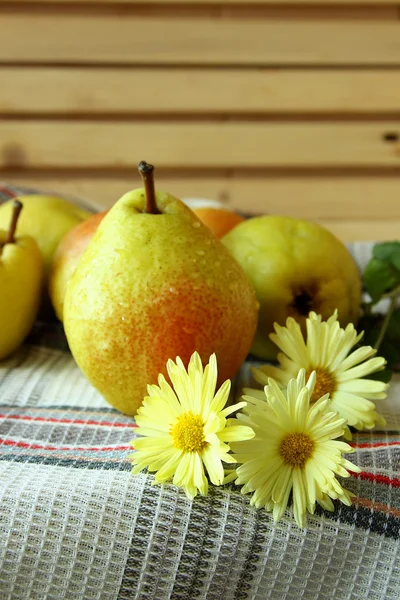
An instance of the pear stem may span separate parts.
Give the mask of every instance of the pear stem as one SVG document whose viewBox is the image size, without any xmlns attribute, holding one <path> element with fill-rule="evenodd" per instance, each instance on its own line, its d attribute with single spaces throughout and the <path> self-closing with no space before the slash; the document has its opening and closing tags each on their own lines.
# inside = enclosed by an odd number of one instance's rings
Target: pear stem
<svg viewBox="0 0 400 600">
<path fill-rule="evenodd" d="M 13 200 L 13 209 L 10 226 L 7 233 L 6 239 L 4 244 L 11 244 L 15 243 L 15 235 L 18 219 L 21 211 L 24 205 L 18 200 Z"/>
<path fill-rule="evenodd" d="M 156 200 L 154 182 L 154 165 L 149 164 L 145 161 L 141 161 L 138 166 L 138 169 L 142 177 L 144 184 L 146 196 L 146 203 L 144 212 L 150 214 L 160 214 L 156 204 Z"/>
</svg>

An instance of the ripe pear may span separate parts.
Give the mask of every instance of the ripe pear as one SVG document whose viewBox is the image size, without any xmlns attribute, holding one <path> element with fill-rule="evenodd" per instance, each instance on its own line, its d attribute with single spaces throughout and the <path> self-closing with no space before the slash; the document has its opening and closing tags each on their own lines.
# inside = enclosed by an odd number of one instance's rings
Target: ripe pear
<svg viewBox="0 0 400 600">
<path fill-rule="evenodd" d="M 63 198 L 47 195 L 33 194 L 17 197 L 25 205 L 18 224 L 19 235 L 28 235 L 33 237 L 37 242 L 42 253 L 44 261 L 45 277 L 47 277 L 54 251 L 65 234 L 77 224 L 90 217 L 91 213 L 83 209 Z M 13 201 L 11 200 L 0 205 L 0 228 L 7 228 L 10 221 L 13 208 Z"/>
<path fill-rule="evenodd" d="M 200 207 L 191 209 L 196 215 L 211 231 L 217 239 L 220 239 L 234 227 L 245 220 L 245 218 L 239 214 L 229 209 L 212 207 Z"/>
<path fill-rule="evenodd" d="M 277 348 L 268 337 L 274 330 L 274 322 L 285 326 L 287 317 L 291 316 L 298 321 L 305 333 L 305 321 L 310 311 L 314 311 L 327 320 L 337 308 L 341 325 L 345 326 L 350 322 L 356 323 L 359 317 L 361 300 L 361 278 L 354 260 L 344 244 L 328 230 L 316 223 L 291 217 L 267 215 L 251 218 L 239 224 L 222 238 L 222 242 L 242 266 L 254 286 L 260 304 L 259 321 L 251 352 L 258 357 L 269 360 L 274 359 L 277 353 Z"/>
<path fill-rule="evenodd" d="M 87 219 L 78 224 L 66 234 L 58 245 L 52 259 L 48 280 L 48 291 L 54 311 L 58 319 L 62 322 L 65 292 L 68 282 L 75 270 L 89 242 L 93 236 L 100 222 L 107 211 L 103 211 L 92 215 Z"/>
<path fill-rule="evenodd" d="M 166 360 L 179 356 L 187 366 L 193 351 L 198 351 L 204 363 L 208 362 L 210 355 L 215 352 L 218 360 L 219 383 L 234 376 L 249 352 L 257 324 L 258 305 L 253 288 L 240 265 L 185 204 L 167 193 L 155 192 L 151 166 L 143 162 L 138 165 L 146 187 L 126 193 L 104 216 L 68 284 L 64 304 L 64 325 L 70 348 L 81 370 L 112 406 L 129 415 L 135 414 L 147 392 L 147 385 L 156 383 L 159 372 L 166 375 Z"/>
<path fill-rule="evenodd" d="M 43 262 L 40 250 L 35 240 L 28 236 L 15 237 L 15 233 L 19 214 L 23 205 L 18 201 L 13 201 L 13 210 L 11 214 L 11 222 L 8 231 L 0 230 L 0 360 L 8 356 L 20 346 L 32 328 L 38 312 L 41 294 L 43 271 Z"/>
</svg>

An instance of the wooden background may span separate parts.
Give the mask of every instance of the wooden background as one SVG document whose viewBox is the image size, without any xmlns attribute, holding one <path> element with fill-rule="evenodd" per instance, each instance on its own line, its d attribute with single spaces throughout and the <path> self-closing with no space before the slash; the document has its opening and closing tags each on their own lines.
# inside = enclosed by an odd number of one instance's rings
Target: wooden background
<svg viewBox="0 0 400 600">
<path fill-rule="evenodd" d="M 400 2 L 313 0 L 307 4 L 294 0 L 240 2 L 219 0 L 138 3 L 133 0 L 8 1 L 0 2 L 0 180 L 56 190 L 84 197 L 97 207 L 109 206 L 123 193 L 139 184 L 136 166 L 142 158 L 157 165 L 158 186 L 179 196 L 213 198 L 250 213 L 279 213 L 319 220 L 344 240 L 400 238 Z"/>
</svg>

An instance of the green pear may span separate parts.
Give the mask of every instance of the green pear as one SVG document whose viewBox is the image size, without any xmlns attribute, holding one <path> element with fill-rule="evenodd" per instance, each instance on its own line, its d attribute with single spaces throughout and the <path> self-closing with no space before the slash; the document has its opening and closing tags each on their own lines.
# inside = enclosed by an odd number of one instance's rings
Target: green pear
<svg viewBox="0 0 400 600">
<path fill-rule="evenodd" d="M 35 321 L 38 312 L 41 294 L 43 271 L 43 259 L 39 248 L 35 240 L 28 236 L 15 236 L 17 224 L 22 205 L 19 201 L 15 200 L 8 230 L 0 230 L 0 360 L 7 357 L 18 348 L 30 331 Z"/>
<path fill-rule="evenodd" d="M 53 310 L 48 294 L 47 285 L 51 263 L 56 248 L 65 235 L 75 226 L 90 217 L 91 213 L 79 207 L 66 199 L 55 196 L 40 194 L 30 194 L 17 197 L 23 204 L 24 208 L 18 223 L 18 234 L 34 237 L 42 253 L 44 272 L 41 304 L 39 318 L 46 321 L 54 319 Z M 14 202 L 10 200 L 0 205 L 0 228 L 6 228 L 10 221 Z"/>
<path fill-rule="evenodd" d="M 18 199 L 24 206 L 18 225 L 19 235 L 29 235 L 36 239 L 43 256 L 45 276 L 47 278 L 54 252 L 58 244 L 67 232 L 81 222 L 90 217 L 91 213 L 79 207 L 66 199 L 50 195 L 36 194 L 19 196 Z M 13 201 L 9 200 L 0 205 L 0 229 L 8 226 L 13 208 Z"/>
<path fill-rule="evenodd" d="M 327 320 L 337 308 L 340 322 L 344 326 L 351 322 L 357 322 L 360 313 L 361 291 L 361 278 L 354 260 L 344 244 L 329 231 L 315 222 L 283 216 L 267 215 L 249 219 L 239 224 L 222 238 L 222 242 L 243 267 L 254 287 L 260 304 L 259 322 L 251 352 L 258 357 L 269 360 L 274 359 L 278 349 L 268 337 L 274 330 L 274 323 L 285 325 L 287 317 L 292 317 L 299 322 L 305 334 L 305 321 L 310 311 L 314 311 Z"/>
<path fill-rule="evenodd" d="M 143 162 L 138 165 L 146 187 L 126 193 L 104 216 L 67 285 L 64 308 L 64 325 L 70 348 L 81 370 L 112 406 L 129 415 L 135 414 L 147 392 L 147 385 L 156 383 L 159 372 L 166 375 L 166 362 L 179 356 L 187 366 L 193 351 L 198 351 L 204 363 L 208 362 L 210 355 L 215 352 L 218 360 L 219 383 L 234 376 L 249 352 L 257 324 L 258 305 L 254 291 L 241 266 L 183 202 L 167 193 L 154 191 L 153 166 Z"/>
</svg>

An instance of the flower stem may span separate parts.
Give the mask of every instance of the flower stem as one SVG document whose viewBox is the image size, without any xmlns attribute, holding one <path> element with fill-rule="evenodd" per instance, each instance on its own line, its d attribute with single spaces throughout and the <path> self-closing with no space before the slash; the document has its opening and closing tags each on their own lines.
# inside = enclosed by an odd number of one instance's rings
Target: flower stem
<svg viewBox="0 0 400 600">
<path fill-rule="evenodd" d="M 145 189 L 146 197 L 146 201 L 145 208 L 144 212 L 150 214 L 160 214 L 156 204 L 156 200 L 154 182 L 154 166 L 144 161 L 141 161 L 138 166 L 138 169 L 143 179 Z"/>
<path fill-rule="evenodd" d="M 392 296 L 390 302 L 389 308 L 386 314 L 384 321 L 380 330 L 379 335 L 375 343 L 374 348 L 378 350 L 383 340 L 388 327 L 390 321 L 396 306 L 397 300 L 397 296 Z"/>
</svg>

